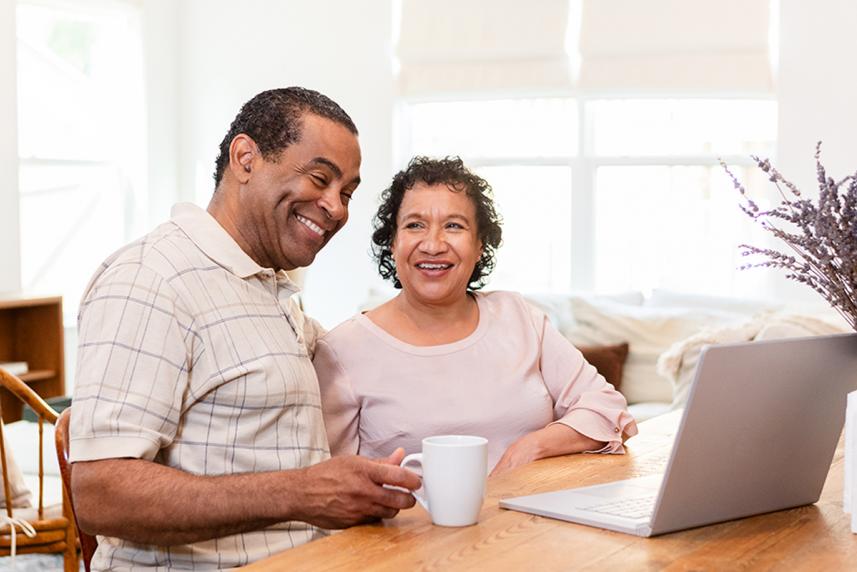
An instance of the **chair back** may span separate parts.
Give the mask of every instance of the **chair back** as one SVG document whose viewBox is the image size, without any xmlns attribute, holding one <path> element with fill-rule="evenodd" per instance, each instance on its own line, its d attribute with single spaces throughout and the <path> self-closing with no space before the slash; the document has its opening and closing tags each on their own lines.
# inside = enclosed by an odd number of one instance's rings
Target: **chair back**
<svg viewBox="0 0 857 572">
<path fill-rule="evenodd" d="M 12 503 L 9 464 L 7 460 L 7 444 L 4 437 L 2 415 L 2 399 L 0 399 L 0 468 L 3 478 L 3 492 L 6 502 L 4 523 L 0 528 L 0 555 L 19 553 L 62 553 L 64 557 L 64 571 L 79 570 L 76 539 L 71 508 L 64 492 L 62 507 L 54 514 L 49 514 L 44 505 L 44 466 L 43 425 L 45 421 L 53 425 L 58 417 L 57 413 L 30 387 L 20 379 L 0 368 L 0 385 L 14 397 L 30 407 L 35 413 L 38 419 L 39 442 L 38 447 L 39 458 L 38 475 L 38 505 L 34 513 L 31 509 L 13 509 Z"/>
<path fill-rule="evenodd" d="M 74 503 L 71 486 L 72 465 L 69 461 L 69 425 L 71 413 L 71 406 L 60 414 L 56 426 L 55 437 L 57 454 L 65 493 L 71 507 L 78 536 L 80 543 L 82 555 L 86 572 L 90 572 L 90 562 L 98 544 L 96 537 L 82 531 L 79 526 L 74 508 Z"/>
</svg>

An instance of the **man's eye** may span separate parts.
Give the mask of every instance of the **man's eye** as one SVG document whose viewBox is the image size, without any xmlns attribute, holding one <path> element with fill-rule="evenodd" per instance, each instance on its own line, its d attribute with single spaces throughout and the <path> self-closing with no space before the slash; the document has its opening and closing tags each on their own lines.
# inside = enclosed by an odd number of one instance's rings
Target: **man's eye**
<svg viewBox="0 0 857 572">
<path fill-rule="evenodd" d="M 352 195 L 347 193 L 342 193 L 341 196 L 342 202 L 344 205 L 348 205 L 352 199 Z"/>
<path fill-rule="evenodd" d="M 327 180 L 325 177 L 318 175 L 313 174 L 311 176 L 315 183 L 321 186 L 327 186 Z"/>
</svg>

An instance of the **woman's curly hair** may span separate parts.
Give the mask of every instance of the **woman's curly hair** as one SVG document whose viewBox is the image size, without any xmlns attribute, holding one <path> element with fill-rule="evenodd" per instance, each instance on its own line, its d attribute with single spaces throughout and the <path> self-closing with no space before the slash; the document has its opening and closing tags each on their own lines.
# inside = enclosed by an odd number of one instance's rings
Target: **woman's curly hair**
<svg viewBox="0 0 857 572">
<path fill-rule="evenodd" d="M 396 288 L 402 287 L 396 272 L 396 268 L 392 253 L 392 246 L 397 230 L 397 218 L 405 193 L 420 182 L 430 186 L 441 184 L 456 192 L 464 191 L 473 203 L 476 211 L 477 235 L 483 246 L 481 257 L 476 264 L 468 282 L 468 289 L 477 290 L 483 287 L 495 265 L 495 251 L 501 245 L 502 237 L 501 218 L 494 207 L 492 187 L 486 181 L 468 169 L 459 157 L 436 159 L 423 156 L 415 156 L 406 168 L 395 175 L 390 186 L 382 192 L 379 206 L 373 221 L 372 252 L 380 274 L 383 278 L 392 280 Z"/>
</svg>

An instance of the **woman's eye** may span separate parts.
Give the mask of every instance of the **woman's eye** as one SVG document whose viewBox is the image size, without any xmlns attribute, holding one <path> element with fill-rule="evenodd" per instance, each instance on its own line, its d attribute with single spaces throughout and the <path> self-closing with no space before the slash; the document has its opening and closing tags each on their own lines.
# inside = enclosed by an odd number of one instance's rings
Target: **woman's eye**
<svg viewBox="0 0 857 572">
<path fill-rule="evenodd" d="M 450 229 L 460 230 L 464 228 L 460 223 L 449 223 L 445 226 Z"/>
<path fill-rule="evenodd" d="M 406 224 L 404 228 L 409 229 L 416 229 L 421 228 L 421 224 L 417 222 L 411 222 Z"/>
</svg>

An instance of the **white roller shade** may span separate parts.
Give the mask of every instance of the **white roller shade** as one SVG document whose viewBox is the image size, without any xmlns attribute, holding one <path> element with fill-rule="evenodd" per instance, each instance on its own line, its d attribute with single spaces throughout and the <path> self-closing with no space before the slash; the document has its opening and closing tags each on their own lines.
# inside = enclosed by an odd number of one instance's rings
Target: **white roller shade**
<svg viewBox="0 0 857 572">
<path fill-rule="evenodd" d="M 769 58 L 769 0 L 571 0 L 572 11 L 567 0 L 401 0 L 401 24 L 397 50 L 400 66 L 397 84 L 400 95 L 418 95 L 512 91 L 539 91 L 579 87 L 589 91 L 681 92 L 773 92 L 773 79 Z M 567 38 L 579 39 L 579 44 L 570 46 L 571 59 L 566 49 Z M 580 58 L 579 79 L 570 64 Z"/>
<path fill-rule="evenodd" d="M 402 0 L 401 25 L 397 53 L 401 65 L 397 83 L 400 95 L 412 95 L 562 88 L 570 84 L 570 70 L 565 45 L 568 11 L 568 0 L 532 0 L 528 3 L 517 0 Z"/>
<path fill-rule="evenodd" d="M 600 90 L 666 91 L 773 91 L 773 82 L 769 59 L 769 0 L 584 0 L 580 36 L 580 50 L 582 62 L 579 84 L 583 89 Z"/>
</svg>

